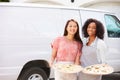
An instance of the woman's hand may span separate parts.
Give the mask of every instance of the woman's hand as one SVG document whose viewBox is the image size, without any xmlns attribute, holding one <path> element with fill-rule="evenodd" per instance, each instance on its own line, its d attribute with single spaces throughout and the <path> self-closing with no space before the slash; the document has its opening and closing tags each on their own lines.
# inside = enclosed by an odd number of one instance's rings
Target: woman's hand
<svg viewBox="0 0 120 80">
<path fill-rule="evenodd" d="M 53 66 L 53 62 L 49 62 L 49 66 L 52 67 Z"/>
</svg>

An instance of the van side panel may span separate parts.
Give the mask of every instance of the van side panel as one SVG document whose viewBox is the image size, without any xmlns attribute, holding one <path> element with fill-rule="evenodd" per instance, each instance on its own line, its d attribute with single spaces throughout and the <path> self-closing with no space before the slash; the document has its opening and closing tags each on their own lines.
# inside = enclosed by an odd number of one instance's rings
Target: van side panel
<svg viewBox="0 0 120 80">
<path fill-rule="evenodd" d="M 44 60 L 48 61 L 51 54 L 51 43 L 54 37 L 55 38 L 57 34 L 58 36 L 58 29 L 60 20 L 61 22 L 61 17 L 60 10 L 58 9 L 40 8 L 30 7 L 6 6 L 1 6 L 0 9 L 0 20 L 1 24 L 0 29 L 0 56 L 0 77 L 6 77 L 6 75 L 17 75 L 13 77 L 15 77 L 15 80 L 18 76 L 23 66 L 28 62 L 34 60 Z M 11 80 L 13 80 L 12 78 Z"/>
</svg>

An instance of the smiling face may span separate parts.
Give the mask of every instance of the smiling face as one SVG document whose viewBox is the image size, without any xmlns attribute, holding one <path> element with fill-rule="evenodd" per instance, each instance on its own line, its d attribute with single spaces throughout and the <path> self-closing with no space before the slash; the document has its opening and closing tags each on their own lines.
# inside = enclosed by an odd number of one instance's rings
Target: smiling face
<svg viewBox="0 0 120 80">
<path fill-rule="evenodd" d="M 89 36 L 96 36 L 96 24 L 93 22 L 91 22 L 88 26 L 87 28 L 87 32 Z"/>
<path fill-rule="evenodd" d="M 76 23 L 72 21 L 70 21 L 66 29 L 69 35 L 75 35 L 75 33 L 76 33 L 78 28 Z"/>
</svg>

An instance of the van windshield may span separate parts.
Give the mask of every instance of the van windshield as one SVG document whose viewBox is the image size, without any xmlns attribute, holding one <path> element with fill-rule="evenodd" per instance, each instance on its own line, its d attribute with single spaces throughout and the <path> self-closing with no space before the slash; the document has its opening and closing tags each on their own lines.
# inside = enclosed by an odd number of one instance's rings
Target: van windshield
<svg viewBox="0 0 120 80">
<path fill-rule="evenodd" d="M 120 38 L 120 21 L 117 17 L 113 15 L 105 14 L 105 21 L 107 29 L 108 35 L 108 37 L 115 38 Z"/>
</svg>

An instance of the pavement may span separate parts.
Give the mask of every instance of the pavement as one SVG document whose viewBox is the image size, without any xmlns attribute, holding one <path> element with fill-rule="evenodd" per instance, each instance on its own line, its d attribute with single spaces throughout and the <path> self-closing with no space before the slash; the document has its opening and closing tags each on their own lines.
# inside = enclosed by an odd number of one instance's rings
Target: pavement
<svg viewBox="0 0 120 80">
<path fill-rule="evenodd" d="M 114 73 L 107 75 L 102 76 L 102 80 L 120 80 L 120 72 L 116 73 Z"/>
<path fill-rule="evenodd" d="M 102 76 L 102 80 L 120 80 L 120 72 L 116 73 L 114 73 L 107 75 Z M 52 79 L 48 79 L 51 80 L 56 80 L 54 78 L 50 78 Z"/>
</svg>

